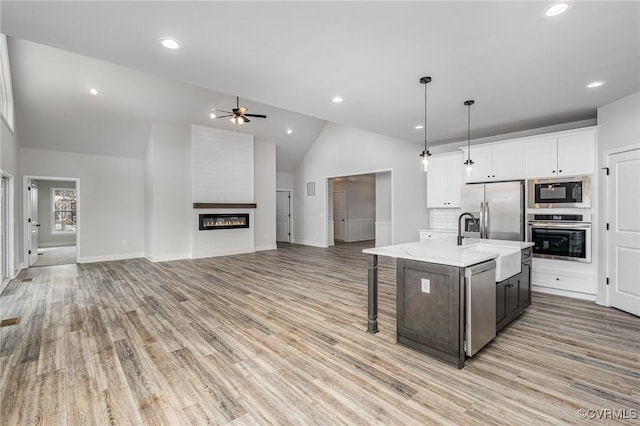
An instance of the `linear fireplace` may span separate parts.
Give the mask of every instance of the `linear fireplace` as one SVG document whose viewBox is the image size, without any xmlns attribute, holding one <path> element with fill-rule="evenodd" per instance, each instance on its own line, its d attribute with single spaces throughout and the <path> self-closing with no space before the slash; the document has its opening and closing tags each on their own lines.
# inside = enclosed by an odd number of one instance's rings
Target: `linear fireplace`
<svg viewBox="0 0 640 426">
<path fill-rule="evenodd" d="M 199 214 L 199 230 L 227 229 L 244 228 L 249 228 L 249 214 Z"/>
</svg>

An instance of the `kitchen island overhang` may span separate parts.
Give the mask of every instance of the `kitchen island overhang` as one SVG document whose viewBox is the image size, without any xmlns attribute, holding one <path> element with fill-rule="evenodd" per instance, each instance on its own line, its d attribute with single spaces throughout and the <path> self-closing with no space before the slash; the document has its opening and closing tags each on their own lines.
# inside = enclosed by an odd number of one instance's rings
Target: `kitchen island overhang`
<svg viewBox="0 0 640 426">
<path fill-rule="evenodd" d="M 367 331 L 375 334 L 378 330 L 378 256 L 385 256 L 397 259 L 397 342 L 428 354 L 461 368 L 464 364 L 465 354 L 474 354 L 478 349 L 478 338 L 474 343 L 471 334 L 480 336 L 488 342 L 494 337 L 486 337 L 487 333 L 495 332 L 496 297 L 495 260 L 510 250 L 519 252 L 530 247 L 532 243 L 515 241 L 466 239 L 462 246 L 457 246 L 454 240 L 421 241 L 362 250 L 368 257 L 368 316 Z M 484 286 L 480 287 L 479 275 L 475 275 L 475 282 L 470 281 L 471 271 L 481 271 L 484 275 Z M 487 318 L 492 318 L 493 331 L 482 325 L 480 319 L 486 323 Z M 441 329 L 435 330 L 428 328 L 437 323 Z M 487 246 L 494 246 L 497 251 L 491 252 Z M 493 281 L 490 287 L 486 285 L 487 280 Z M 407 271 L 411 272 L 407 281 Z M 416 316 L 420 317 L 419 321 L 414 320 Z M 470 322 L 474 317 L 477 323 Z M 430 324 L 426 325 L 425 318 Z"/>
</svg>

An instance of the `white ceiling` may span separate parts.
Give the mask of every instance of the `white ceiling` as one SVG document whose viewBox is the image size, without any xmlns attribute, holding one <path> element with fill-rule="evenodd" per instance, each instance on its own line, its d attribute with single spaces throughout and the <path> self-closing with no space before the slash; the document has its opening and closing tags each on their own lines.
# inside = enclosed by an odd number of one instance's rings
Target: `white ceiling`
<svg viewBox="0 0 640 426">
<path fill-rule="evenodd" d="M 56 52 L 15 40 L 9 46 L 17 81 L 18 121 L 32 115 L 28 126 L 42 127 L 39 137 L 62 123 L 70 127 L 92 115 L 101 117 L 100 124 L 87 125 L 83 132 L 104 134 L 100 144 L 115 143 L 110 130 L 122 124 L 120 137 L 139 138 L 142 123 L 153 121 L 177 124 L 187 121 L 203 124 L 200 111 L 192 101 L 197 98 L 203 107 L 232 105 L 234 100 L 193 86 L 241 96 L 264 105 L 245 102 L 252 112 L 263 113 L 270 105 L 321 119 L 295 115 L 309 127 L 299 144 L 290 144 L 277 133 L 290 124 L 277 123 L 274 142 L 278 143 L 278 171 L 291 171 L 302 154 L 285 154 L 295 147 L 304 152 L 327 120 L 406 140 L 422 143 L 423 133 L 413 128 L 423 121 L 423 87 L 418 81 L 423 74 L 434 77 L 429 87 L 429 140 L 434 144 L 466 139 L 466 99 L 476 99 L 472 112 L 472 137 L 482 137 L 592 118 L 600 106 L 640 90 L 640 2 L 574 1 L 568 12 L 552 20 L 541 17 L 548 2 L 184 2 L 14 2 L 2 0 L 1 30 L 7 34 L 153 74 L 157 77 L 100 62 Z M 184 46 L 180 51 L 167 51 L 156 42 L 162 35 L 178 38 Z M 102 91 L 99 99 L 85 96 L 79 85 L 96 84 Z M 598 79 L 608 82 L 598 89 L 586 90 L 586 83 Z M 38 54 L 49 59 L 42 71 L 31 69 L 35 63 L 43 63 Z M 74 114 L 61 114 L 58 107 L 70 108 L 76 103 Z M 346 101 L 334 105 L 330 99 L 339 93 Z M 277 114 L 268 110 L 266 123 L 274 122 Z M 140 156 L 140 147 L 120 155 Z M 250 123 L 256 134 L 264 123 Z M 182 104 L 170 110 L 164 107 L 171 102 Z M 57 63 L 55 74 L 47 69 Z M 28 87 L 39 81 L 37 91 Z"/>
</svg>

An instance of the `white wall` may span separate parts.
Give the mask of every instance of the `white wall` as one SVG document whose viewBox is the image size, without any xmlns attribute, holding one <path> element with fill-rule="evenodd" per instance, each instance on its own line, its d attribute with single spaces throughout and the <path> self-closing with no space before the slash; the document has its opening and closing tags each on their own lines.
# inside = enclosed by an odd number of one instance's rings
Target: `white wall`
<svg viewBox="0 0 640 426">
<path fill-rule="evenodd" d="M 146 152 L 145 163 L 145 223 L 147 231 L 145 245 L 145 256 L 153 261 L 171 260 L 189 258 L 191 249 L 191 229 L 192 213 L 190 161 L 190 129 L 153 124 L 149 145 Z"/>
<path fill-rule="evenodd" d="M 392 225 L 393 243 L 416 241 L 418 237 L 417 229 L 427 225 L 426 194 L 426 177 L 419 169 L 418 164 L 419 145 L 369 132 L 332 123 L 328 123 L 304 157 L 294 174 L 294 208 L 296 215 L 294 234 L 296 243 L 327 247 L 329 242 L 327 215 L 327 177 L 345 176 L 390 170 L 392 174 L 392 186 L 393 196 L 392 211 L 393 221 Z M 306 197 L 306 181 L 316 181 L 316 196 Z"/>
<path fill-rule="evenodd" d="M 145 221 L 145 243 L 144 248 L 145 256 L 150 259 L 153 255 L 152 229 L 154 208 L 153 209 L 154 169 L 154 155 L 153 132 L 152 130 L 145 152 L 144 179 Z"/>
<path fill-rule="evenodd" d="M 293 189 L 294 185 L 294 173 L 276 172 L 276 185 L 277 189 Z"/>
<path fill-rule="evenodd" d="M 255 237 L 254 242 L 256 251 L 276 249 L 276 189 L 277 185 L 276 162 L 276 145 L 272 143 L 262 142 L 256 142 L 254 147 L 255 157 L 254 171 L 255 175 L 255 202 L 257 205 L 255 212 Z"/>
<path fill-rule="evenodd" d="M 20 216 L 22 209 L 21 207 L 22 203 L 21 179 L 18 174 L 19 165 L 18 158 L 19 148 L 17 134 L 12 134 L 4 121 L 0 119 L 0 169 L 11 176 L 13 196 L 13 210 L 10 214 L 13 220 L 14 228 L 13 236 L 9 237 L 13 238 L 14 256 L 14 263 L 13 267 L 15 273 L 20 267 L 21 261 L 21 249 L 22 221 Z"/>
<path fill-rule="evenodd" d="M 375 218 L 375 243 L 376 247 L 390 245 L 392 240 L 391 228 L 392 220 L 392 206 L 391 191 L 392 185 L 391 172 L 382 172 L 376 173 L 375 190 L 376 215 Z"/>
<path fill-rule="evenodd" d="M 640 143 L 640 91 L 598 108 L 598 171 L 606 165 L 606 152 L 612 150 Z M 605 281 L 606 277 L 605 258 L 604 254 L 606 249 L 605 238 L 600 238 L 598 245 L 599 258 L 598 267 L 598 278 L 596 303 L 608 305 Z M 601 235 L 605 235 L 606 209 L 605 203 L 606 199 L 606 177 L 601 175 L 598 195 L 600 216 L 602 220 L 597 224 Z"/>
<path fill-rule="evenodd" d="M 144 235 L 144 160 L 138 159 L 92 155 L 23 148 L 19 149 L 21 179 L 25 175 L 55 177 L 79 178 L 79 216 L 80 228 L 78 245 L 80 261 L 84 262 L 143 257 L 145 240 Z"/>
<path fill-rule="evenodd" d="M 76 233 L 58 233 L 54 234 L 52 231 L 52 206 L 51 194 L 52 188 L 75 188 L 75 181 L 57 181 L 37 180 L 38 196 L 38 222 L 40 225 L 38 232 L 38 247 L 48 247 L 71 246 L 75 245 L 76 241 Z"/>
</svg>

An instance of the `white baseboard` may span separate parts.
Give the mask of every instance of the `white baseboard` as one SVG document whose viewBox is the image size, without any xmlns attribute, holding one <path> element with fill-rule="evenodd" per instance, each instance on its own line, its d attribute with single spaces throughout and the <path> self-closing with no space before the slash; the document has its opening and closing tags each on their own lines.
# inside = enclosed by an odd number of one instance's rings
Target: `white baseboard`
<svg viewBox="0 0 640 426">
<path fill-rule="evenodd" d="M 77 242 L 73 241 L 75 242 L 60 242 L 38 243 L 38 247 L 44 248 L 55 247 L 60 247 L 75 246 Z"/>
<path fill-rule="evenodd" d="M 223 256 L 241 254 L 252 253 L 256 252 L 254 248 L 242 248 L 240 249 L 231 249 L 210 251 L 201 253 L 196 255 L 192 255 L 191 259 L 197 259 Z"/>
<path fill-rule="evenodd" d="M 355 238 L 346 239 L 345 242 L 357 242 L 362 241 L 375 240 L 375 236 L 374 235 L 371 235 L 367 236 L 362 236 Z"/>
<path fill-rule="evenodd" d="M 255 250 L 256 252 L 260 251 L 273 250 L 277 250 L 277 245 L 275 244 L 271 244 L 267 245 L 255 246 Z"/>
<path fill-rule="evenodd" d="M 183 253 L 181 254 L 172 254 L 164 255 L 148 256 L 144 256 L 146 259 L 154 263 L 159 262 L 171 261 L 180 260 L 191 259 L 191 254 L 189 253 Z"/>
<path fill-rule="evenodd" d="M 91 256 L 81 257 L 78 259 L 78 263 L 89 263 L 102 262 L 122 260 L 141 258 L 145 257 L 143 252 L 137 252 L 135 253 L 127 253 L 111 255 L 99 256 Z"/>
<path fill-rule="evenodd" d="M 532 291 L 534 291 L 542 293 L 551 294 L 573 298 L 595 302 L 596 298 L 596 295 L 576 292 L 545 287 L 534 285 L 532 285 Z"/>
<path fill-rule="evenodd" d="M 303 240 L 296 240 L 295 243 L 296 244 L 311 246 L 316 247 L 326 248 L 327 246 L 323 243 L 315 241 Z"/>
</svg>

